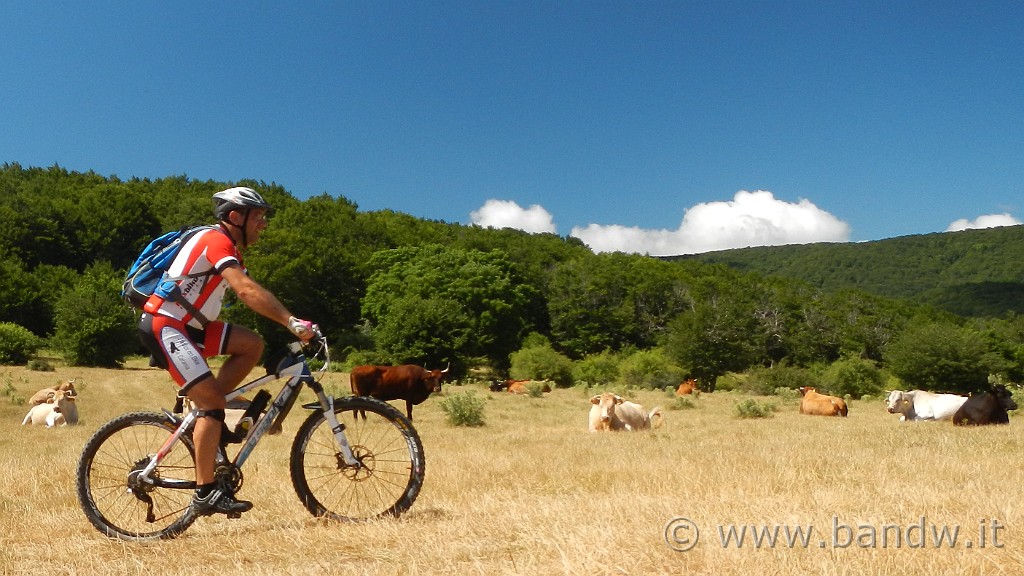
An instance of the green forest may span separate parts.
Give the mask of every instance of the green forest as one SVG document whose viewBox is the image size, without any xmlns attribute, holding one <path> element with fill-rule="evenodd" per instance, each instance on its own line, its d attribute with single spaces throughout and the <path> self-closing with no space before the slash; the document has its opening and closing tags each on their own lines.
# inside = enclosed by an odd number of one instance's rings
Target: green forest
<svg viewBox="0 0 1024 576">
<path fill-rule="evenodd" d="M 143 353 L 135 333 L 136 313 L 119 298 L 123 275 L 144 246 L 158 234 L 185 226 L 212 222 L 212 193 L 237 184 L 255 187 L 275 208 L 262 240 L 243 254 L 250 275 L 276 293 L 294 313 L 319 323 L 332 343 L 332 358 L 344 365 L 413 363 L 435 367 L 449 364 L 458 376 L 548 379 L 559 385 L 665 388 L 693 376 L 704 390 L 741 388 L 763 393 L 806 385 L 856 397 L 897 386 L 947 391 L 978 391 L 993 382 L 1024 382 L 1024 319 L 1020 316 L 1024 281 L 1024 227 L 917 236 L 860 244 L 825 244 L 734 250 L 672 259 L 618 253 L 594 254 L 576 238 L 432 221 L 393 211 L 361 211 L 349 198 L 321 195 L 300 201 L 278 183 L 194 181 L 183 175 L 157 179 L 117 177 L 8 163 L 0 167 L 0 363 L 25 364 L 45 350 L 72 365 L 121 366 L 129 357 Z M 258 328 L 272 351 L 290 339 L 286 331 L 229 302 L 223 318 Z"/>
</svg>

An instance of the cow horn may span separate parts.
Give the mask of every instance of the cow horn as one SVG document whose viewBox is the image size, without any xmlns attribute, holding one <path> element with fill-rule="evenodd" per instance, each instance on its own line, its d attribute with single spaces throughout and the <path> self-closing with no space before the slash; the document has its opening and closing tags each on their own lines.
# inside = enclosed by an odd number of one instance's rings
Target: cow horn
<svg viewBox="0 0 1024 576">
<path fill-rule="evenodd" d="M 450 369 L 450 363 L 449 361 L 445 369 L 441 371 L 442 375 L 444 373 L 447 373 Z"/>
</svg>

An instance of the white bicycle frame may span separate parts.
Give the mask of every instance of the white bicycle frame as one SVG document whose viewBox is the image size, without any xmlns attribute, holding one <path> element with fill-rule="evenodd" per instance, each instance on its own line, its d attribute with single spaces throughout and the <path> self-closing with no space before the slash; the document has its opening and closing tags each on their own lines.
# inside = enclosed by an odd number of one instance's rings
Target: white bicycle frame
<svg viewBox="0 0 1024 576">
<path fill-rule="evenodd" d="M 270 405 L 265 414 L 255 424 L 239 449 L 233 462 L 236 468 L 240 468 L 269 428 L 283 412 L 290 410 L 304 383 L 316 393 L 320 408 L 330 426 L 346 464 L 357 469 L 361 464 L 355 457 L 344 433 L 344 427 L 338 420 L 334 410 L 334 398 L 325 393 L 321 384 L 314 379 L 299 342 L 292 342 L 287 347 L 297 361 L 278 372 L 266 374 L 231 391 L 224 397 L 228 401 L 235 399 L 246 393 L 283 378 L 287 378 L 287 382 Z M 152 481 L 150 475 L 184 434 L 191 429 L 197 419 L 198 409 L 193 408 L 181 420 L 177 428 L 140 473 L 138 477 L 143 483 Z M 324 358 L 323 374 L 329 366 L 326 340 L 321 335 L 319 339 Z M 223 450 L 218 450 L 218 460 L 228 457 Z M 315 406 L 311 404 L 304 407 L 311 408 Z"/>
</svg>

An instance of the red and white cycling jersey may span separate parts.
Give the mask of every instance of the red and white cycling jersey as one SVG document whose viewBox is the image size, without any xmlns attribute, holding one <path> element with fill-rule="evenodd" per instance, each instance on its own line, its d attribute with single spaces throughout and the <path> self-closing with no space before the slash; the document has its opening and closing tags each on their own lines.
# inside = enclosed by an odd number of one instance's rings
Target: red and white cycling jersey
<svg viewBox="0 0 1024 576">
<path fill-rule="evenodd" d="M 168 270 L 168 277 L 181 277 L 191 274 L 201 274 L 196 277 L 181 279 L 178 283 L 182 297 L 186 299 L 209 320 L 217 319 L 222 307 L 222 301 L 228 286 L 219 273 L 235 262 L 244 268 L 240 253 L 228 234 L 218 227 L 196 233 L 183 247 Z M 197 328 L 202 328 L 200 322 L 192 317 L 184 307 L 175 302 L 165 300 L 154 293 L 144 305 L 145 312 L 175 318 Z"/>
</svg>

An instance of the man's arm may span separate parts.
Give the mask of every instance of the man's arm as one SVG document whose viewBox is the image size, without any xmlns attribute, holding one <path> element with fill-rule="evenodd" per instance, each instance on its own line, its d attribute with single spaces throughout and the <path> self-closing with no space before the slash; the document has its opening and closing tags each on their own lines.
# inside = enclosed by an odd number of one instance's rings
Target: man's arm
<svg viewBox="0 0 1024 576">
<path fill-rule="evenodd" d="M 289 320 L 293 316 L 278 299 L 275 295 L 244 273 L 239 265 L 235 264 L 227 267 L 220 274 L 243 303 L 256 312 L 290 329 Z"/>
</svg>

